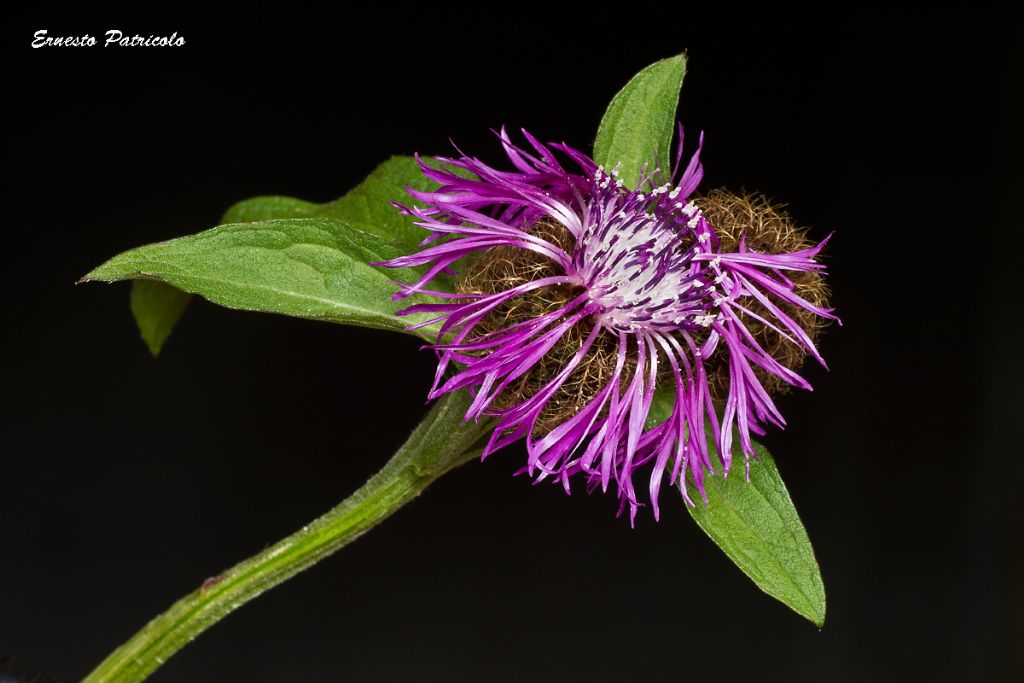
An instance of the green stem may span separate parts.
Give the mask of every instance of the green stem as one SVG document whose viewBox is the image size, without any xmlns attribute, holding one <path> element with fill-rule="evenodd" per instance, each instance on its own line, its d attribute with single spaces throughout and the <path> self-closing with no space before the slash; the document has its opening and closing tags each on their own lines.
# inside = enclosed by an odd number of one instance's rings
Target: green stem
<svg viewBox="0 0 1024 683">
<path fill-rule="evenodd" d="M 443 474 L 479 454 L 472 447 L 485 431 L 486 426 L 461 422 L 470 400 L 464 391 L 438 402 L 405 443 L 379 472 L 346 500 L 301 530 L 206 582 L 196 590 L 178 601 L 105 659 L 83 682 L 88 683 L 124 683 L 142 681 L 182 647 L 240 606 L 333 553 L 357 538 L 407 503 Z"/>
</svg>

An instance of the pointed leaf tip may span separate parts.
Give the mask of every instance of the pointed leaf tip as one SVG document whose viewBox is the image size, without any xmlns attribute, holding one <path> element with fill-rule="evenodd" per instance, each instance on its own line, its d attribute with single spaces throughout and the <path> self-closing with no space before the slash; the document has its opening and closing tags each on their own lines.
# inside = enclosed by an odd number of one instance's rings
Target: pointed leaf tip
<svg viewBox="0 0 1024 683">
<path fill-rule="evenodd" d="M 130 306 L 141 336 L 154 358 L 158 357 L 163 345 L 184 313 L 192 295 L 159 281 L 140 279 L 132 282 Z"/>
</svg>

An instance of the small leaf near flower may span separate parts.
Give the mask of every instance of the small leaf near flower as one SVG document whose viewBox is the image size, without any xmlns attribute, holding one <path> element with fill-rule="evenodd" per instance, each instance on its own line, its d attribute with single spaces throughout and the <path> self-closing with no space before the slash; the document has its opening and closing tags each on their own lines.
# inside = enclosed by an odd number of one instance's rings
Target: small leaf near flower
<svg viewBox="0 0 1024 683">
<path fill-rule="evenodd" d="M 731 473 L 723 479 L 717 466 L 715 475 L 704 479 L 708 504 L 687 508 L 691 516 L 715 543 L 761 590 L 782 602 L 820 628 L 824 625 L 826 610 L 826 596 L 820 570 L 808 536 L 771 455 L 761 444 L 754 442 L 757 458 L 750 461 L 749 484 L 745 479 L 742 458 L 738 458 Z"/>
<path fill-rule="evenodd" d="M 670 147 L 676 124 L 676 111 L 686 67 L 686 55 L 678 55 L 650 65 L 635 75 L 613 98 L 601 120 L 594 144 L 594 160 L 609 171 L 619 164 L 619 174 L 628 188 L 635 190 L 645 164 L 649 174 L 659 165 L 665 178 L 671 174 Z"/>
<path fill-rule="evenodd" d="M 133 281 L 130 301 L 131 309 L 141 336 L 154 357 L 158 356 L 164 343 L 185 311 L 192 295 L 161 282 L 141 279 Z"/>
<path fill-rule="evenodd" d="M 707 505 L 698 498 L 694 506 L 686 506 L 690 515 L 719 548 L 764 592 L 780 601 L 821 628 L 824 624 L 826 609 L 824 585 L 810 540 L 771 455 L 763 445 L 753 441 L 757 458 L 750 459 L 750 477 L 747 483 L 743 454 L 734 449 L 731 472 L 723 479 L 720 459 L 713 459 L 715 471 L 703 479 Z M 670 388 L 658 388 L 647 423 L 648 430 L 669 418 L 675 399 L 675 392 Z"/>
</svg>

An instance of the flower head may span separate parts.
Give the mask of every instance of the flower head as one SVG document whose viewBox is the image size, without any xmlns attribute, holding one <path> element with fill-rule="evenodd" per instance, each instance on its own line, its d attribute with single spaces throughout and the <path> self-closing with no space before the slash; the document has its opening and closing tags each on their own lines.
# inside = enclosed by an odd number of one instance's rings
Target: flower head
<svg viewBox="0 0 1024 683">
<path fill-rule="evenodd" d="M 570 478 L 578 474 L 606 491 L 612 481 L 633 519 L 641 502 L 634 486 L 634 473 L 649 467 L 648 494 L 657 518 L 659 490 L 666 475 L 691 505 L 686 478 L 702 495 L 714 441 L 725 473 L 731 467 L 733 431 L 748 462 L 754 453 L 750 435 L 785 422 L 768 391 L 786 386 L 811 387 L 794 369 L 806 353 L 824 364 L 812 338 L 820 320 L 835 318 L 823 302 L 822 265 L 814 260 L 826 242 L 812 246 L 783 216 L 761 200 L 718 191 L 694 198 L 703 174 L 699 148 L 668 183 L 657 170 L 641 179 L 639 190 L 626 188 L 616 169 L 602 169 L 588 156 L 564 144 L 543 144 L 524 131 L 531 150 L 514 144 L 503 129 L 498 136 L 514 170 L 498 170 L 472 157 L 440 158 L 441 169 L 422 164 L 423 172 L 441 186 L 434 192 L 409 191 L 424 207 L 400 207 L 430 232 L 419 252 L 384 263 L 390 267 L 426 266 L 422 278 L 402 285 L 396 299 L 423 292 L 441 301 L 415 304 L 400 312 L 435 314 L 419 326 L 441 324 L 434 348 L 440 358 L 430 398 L 465 388 L 474 396 L 465 419 L 494 416 L 497 425 L 484 450 L 486 455 L 521 438 L 526 440 L 528 472 L 539 479 L 553 478 L 569 490 Z M 675 390 L 669 419 L 650 425 L 657 390 Z M 437 275 L 456 272 L 460 279 L 454 294 L 429 289 Z M 681 128 L 677 168 L 683 150 Z"/>
</svg>

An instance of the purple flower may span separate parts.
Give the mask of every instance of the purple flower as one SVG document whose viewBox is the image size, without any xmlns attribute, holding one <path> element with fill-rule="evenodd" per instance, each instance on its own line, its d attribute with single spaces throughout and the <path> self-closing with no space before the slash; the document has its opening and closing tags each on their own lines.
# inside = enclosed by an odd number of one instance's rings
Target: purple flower
<svg viewBox="0 0 1024 683">
<path fill-rule="evenodd" d="M 424 293 L 442 301 L 414 304 L 399 314 L 431 313 L 431 319 L 413 327 L 441 324 L 435 348 L 439 361 L 430 399 L 466 387 L 474 397 L 465 419 L 494 416 L 497 423 L 483 456 L 524 437 L 528 454 L 527 472 L 538 479 L 553 478 L 569 490 L 570 477 L 580 472 L 590 485 L 606 489 L 614 481 L 623 506 L 629 504 L 632 521 L 640 504 L 632 475 L 649 466 L 649 495 L 657 519 L 659 490 L 666 475 L 691 505 L 686 479 L 704 496 L 704 472 L 711 469 L 710 437 L 717 446 L 724 472 L 730 471 L 734 431 L 747 461 L 755 454 L 750 435 L 785 422 L 765 385 L 811 386 L 765 345 L 766 334 L 824 364 L 805 321 L 835 316 L 794 283 L 799 276 L 824 270 L 814 259 L 824 245 L 795 241 L 801 248 L 778 254 L 748 248 L 746 231 L 741 231 L 729 250 L 699 201 L 691 198 L 701 180 L 700 147 L 668 183 L 658 171 L 645 175 L 638 191 L 625 188 L 616 169 L 604 170 L 586 155 L 563 144 L 544 145 L 524 131 L 532 151 L 513 144 L 503 129 L 499 137 L 514 170 L 502 172 L 472 157 L 440 158 L 440 170 L 421 163 L 425 174 L 441 185 L 436 192 L 409 191 L 425 208 L 400 207 L 430 233 L 419 252 L 384 263 L 391 267 L 426 266 L 425 274 L 415 283 L 402 284 L 396 299 Z M 656 386 L 674 390 L 674 405 L 667 420 L 648 427 Z M 461 279 L 454 293 L 430 289 L 435 277 L 455 274 Z M 681 128 L 677 169 L 683 150 Z"/>
</svg>

